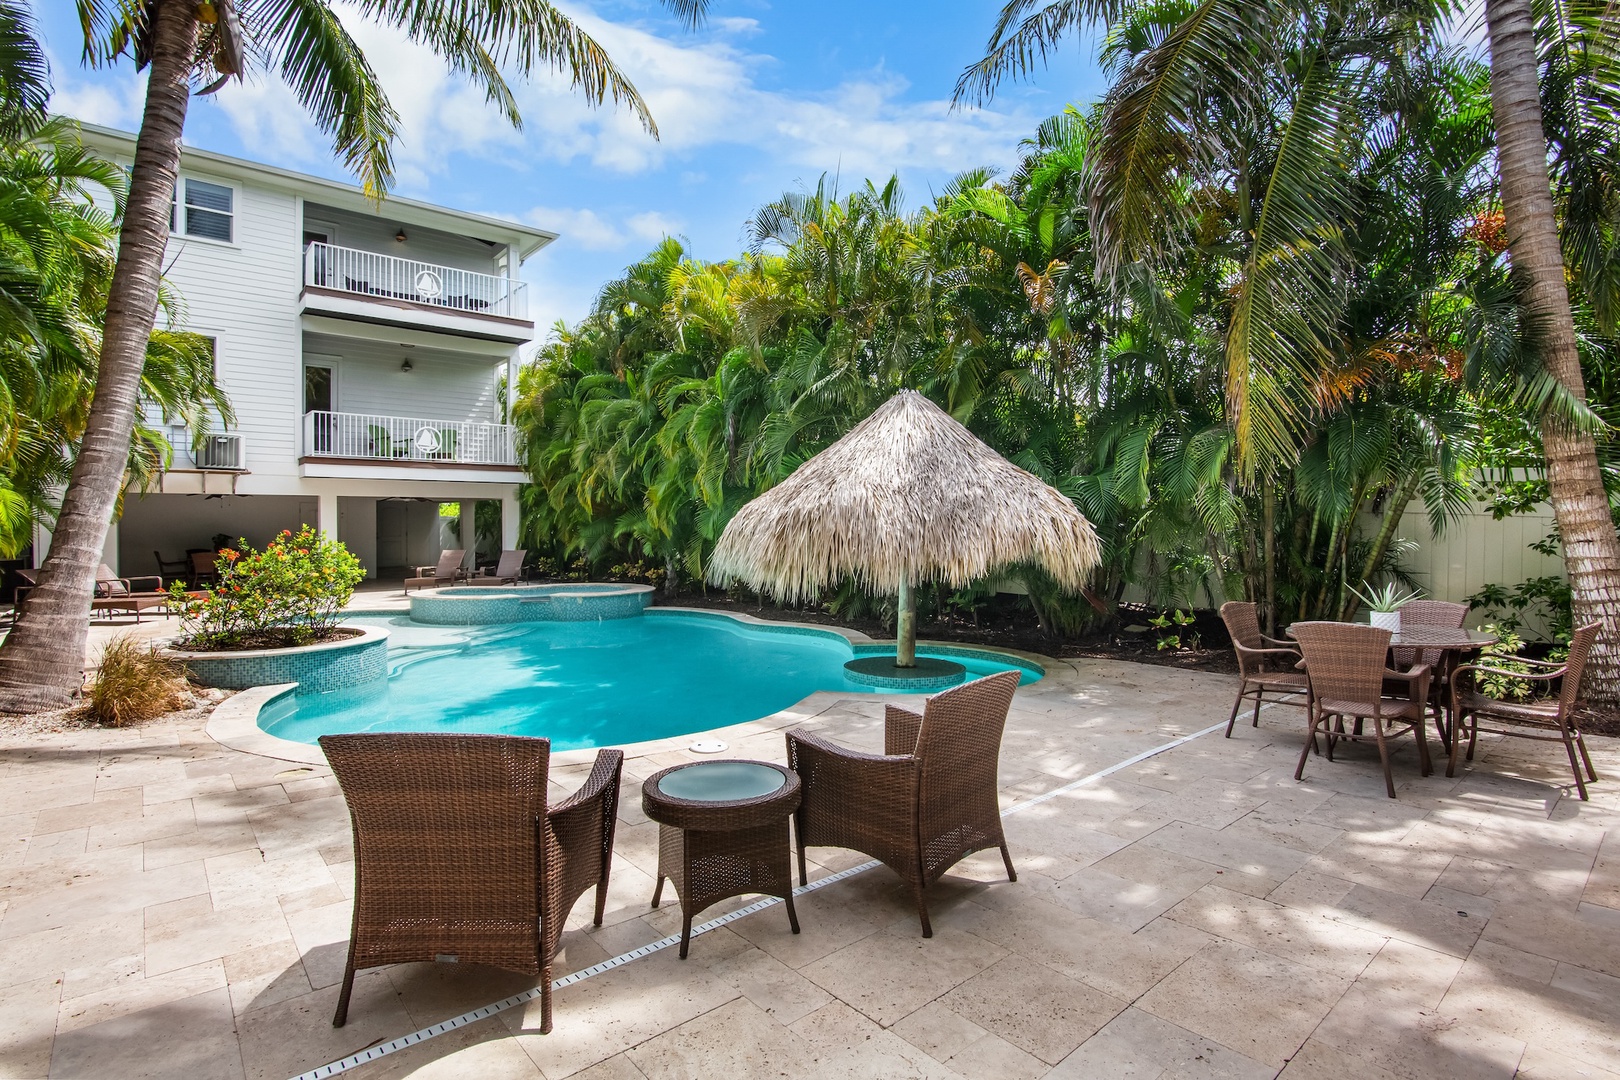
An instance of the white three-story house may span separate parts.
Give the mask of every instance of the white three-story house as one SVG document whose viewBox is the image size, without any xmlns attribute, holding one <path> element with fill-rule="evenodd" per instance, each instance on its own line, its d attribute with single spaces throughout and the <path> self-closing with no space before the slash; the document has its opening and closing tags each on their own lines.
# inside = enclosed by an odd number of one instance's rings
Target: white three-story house
<svg viewBox="0 0 1620 1080">
<path fill-rule="evenodd" d="M 213 340 L 217 376 L 237 414 L 233 427 L 215 426 L 199 444 L 183 427 L 168 432 L 175 454 L 158 490 L 130 495 L 108 541 L 108 562 L 125 576 L 170 571 L 222 535 L 260 545 L 282 530 L 312 523 L 347 544 L 373 576 L 398 576 L 407 567 L 434 562 L 441 548 L 440 503 L 461 503 L 463 544 L 472 560 L 472 514 L 479 499 L 501 503 L 501 547 L 517 547 L 519 465 L 500 390 L 502 380 L 515 378 L 521 348 L 535 336 L 519 264 L 555 238 L 556 233 L 400 198 L 374 203 L 359 188 L 188 147 L 182 156 L 164 278 L 184 301 L 184 328 Z M 133 135 L 85 124 L 85 143 L 115 161 L 133 158 Z"/>
</svg>

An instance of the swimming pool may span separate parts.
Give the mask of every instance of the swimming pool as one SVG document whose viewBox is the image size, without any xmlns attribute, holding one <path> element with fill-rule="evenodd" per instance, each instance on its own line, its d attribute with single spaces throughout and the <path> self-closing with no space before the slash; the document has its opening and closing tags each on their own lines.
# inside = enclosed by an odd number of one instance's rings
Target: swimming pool
<svg viewBox="0 0 1620 1080">
<path fill-rule="evenodd" d="M 401 616 L 358 617 L 345 621 L 389 630 L 389 679 L 329 693 L 286 695 L 262 709 L 258 725 L 272 736 L 312 744 L 321 734 L 362 731 L 453 731 L 546 736 L 558 750 L 617 745 L 708 730 L 771 715 L 820 690 L 867 693 L 871 690 L 845 680 L 842 664 L 858 652 L 882 652 L 882 646 L 853 646 L 841 634 L 793 627 L 760 627 L 721 615 L 653 609 L 640 617 L 597 622 L 543 623 L 474 627 L 428 626 Z M 968 678 L 1018 668 L 1027 684 L 1044 674 L 1036 665 L 999 653 L 924 648 L 918 655 L 948 656 L 968 667 Z"/>
</svg>

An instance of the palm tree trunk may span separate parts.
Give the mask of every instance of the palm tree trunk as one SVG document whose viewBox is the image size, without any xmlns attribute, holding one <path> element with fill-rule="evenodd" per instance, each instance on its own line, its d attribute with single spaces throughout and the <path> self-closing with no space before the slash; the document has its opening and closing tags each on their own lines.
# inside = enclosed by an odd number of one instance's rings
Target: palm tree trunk
<svg viewBox="0 0 1620 1080">
<path fill-rule="evenodd" d="M 1585 395 L 1546 160 L 1547 150 L 1540 103 L 1531 0 L 1486 0 L 1486 14 L 1491 46 L 1492 96 L 1503 204 L 1514 270 L 1524 283 L 1526 309 L 1540 337 L 1545 369 L 1576 396 Z M 1599 620 L 1599 636 L 1586 665 L 1585 697 L 1606 704 L 1620 703 L 1620 549 L 1601 479 L 1593 438 L 1548 415 L 1541 423 L 1549 492 L 1564 547 L 1566 573 L 1572 590 L 1575 626 Z"/>
<path fill-rule="evenodd" d="M 1265 632 L 1274 637 L 1276 633 L 1276 589 L 1275 534 L 1276 493 L 1274 480 L 1268 475 L 1263 481 L 1263 532 L 1262 543 L 1264 567 L 1264 603 L 1263 607 Z"/>
<path fill-rule="evenodd" d="M 147 345 L 156 319 L 159 285 L 184 122 L 190 94 L 189 76 L 197 29 L 195 6 L 186 0 L 162 0 L 155 7 L 149 80 L 116 263 L 109 293 L 96 385 L 87 423 L 40 578 L 0 650 L 0 712 L 19 713 L 67 706 L 82 683 L 94 579 L 127 466 Z"/>
</svg>

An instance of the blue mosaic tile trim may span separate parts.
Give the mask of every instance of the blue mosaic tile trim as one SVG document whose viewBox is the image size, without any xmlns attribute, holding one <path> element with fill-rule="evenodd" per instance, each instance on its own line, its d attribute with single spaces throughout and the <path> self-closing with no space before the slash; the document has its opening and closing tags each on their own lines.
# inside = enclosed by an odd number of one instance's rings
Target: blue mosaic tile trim
<svg viewBox="0 0 1620 1080">
<path fill-rule="evenodd" d="M 325 648 L 308 652 L 281 652 L 263 655 L 223 657 L 192 657 L 185 660 L 187 671 L 194 680 L 205 685 L 225 689 L 244 689 L 256 686 L 297 682 L 299 694 L 321 693 L 387 679 L 388 671 L 387 637 L 378 637 L 350 645 Z"/>
<path fill-rule="evenodd" d="M 446 590 L 438 593 L 411 596 L 410 618 L 416 622 L 432 625 L 489 625 L 506 623 L 595 621 L 639 617 L 651 602 L 651 590 L 582 590 L 559 586 L 517 590 L 504 590 L 492 595 L 482 595 L 483 589 Z"/>
<path fill-rule="evenodd" d="M 1040 664 L 1010 653 L 965 647 L 929 644 L 919 647 L 919 652 L 933 656 L 965 657 L 1018 667 L 1041 676 L 1046 675 L 1046 669 Z M 857 656 L 894 652 L 894 645 L 858 644 L 853 647 Z"/>
<path fill-rule="evenodd" d="M 728 614 L 691 609 L 671 609 L 649 608 L 646 614 L 652 617 L 696 618 L 722 623 L 736 628 L 758 630 L 776 634 L 820 637 L 848 645 L 850 641 L 847 637 L 834 631 L 812 627 L 761 622 L 745 622 Z"/>
</svg>

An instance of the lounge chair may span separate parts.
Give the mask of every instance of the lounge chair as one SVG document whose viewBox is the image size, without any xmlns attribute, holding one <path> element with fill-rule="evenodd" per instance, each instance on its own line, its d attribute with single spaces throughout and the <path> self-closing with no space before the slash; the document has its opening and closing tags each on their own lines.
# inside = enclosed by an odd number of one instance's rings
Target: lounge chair
<svg viewBox="0 0 1620 1080">
<path fill-rule="evenodd" d="M 184 578 L 190 567 L 189 559 L 165 560 L 158 549 L 153 551 L 154 559 L 158 569 L 158 574 L 166 578 Z"/>
<path fill-rule="evenodd" d="M 469 577 L 466 584 L 484 586 L 508 585 L 517 583 L 521 577 L 523 563 L 526 557 L 526 549 L 502 550 L 496 567 L 487 570 L 482 574 Z"/>
<path fill-rule="evenodd" d="M 104 563 L 98 566 L 94 595 L 92 599 L 92 611 L 110 614 L 115 611 L 133 612 L 138 624 L 142 612 L 149 609 L 165 607 L 169 599 L 162 577 L 156 575 L 129 577 L 119 577 Z"/>
<path fill-rule="evenodd" d="M 801 884 L 807 883 L 805 848 L 812 845 L 851 848 L 882 861 L 910 884 L 925 938 L 933 936 L 923 890 L 961 859 L 976 851 L 999 848 L 1010 881 L 1017 881 L 1000 819 L 997 785 L 999 746 L 1020 673 L 1011 670 L 979 679 L 930 697 L 921 715 L 890 705 L 885 710 L 885 755 L 864 754 L 838 746 L 803 728 L 786 734 L 789 765 L 800 775 L 802 800 L 794 819 Z"/>
<path fill-rule="evenodd" d="M 410 588 L 414 586 L 421 588 L 434 588 L 464 580 L 468 577 L 462 566 L 466 553 L 465 549 L 447 549 L 442 551 L 436 566 L 416 566 L 416 575 L 405 580 L 404 591 L 408 594 Z"/>
<path fill-rule="evenodd" d="M 354 840 L 356 889 L 347 962 L 333 1025 L 344 1026 L 356 970 L 398 963 L 444 961 L 480 963 L 540 978 L 542 1035 L 551 1031 L 551 964 L 569 914 L 579 896 L 596 887 L 594 925 L 602 924 L 609 876 L 623 754 L 619 750 L 600 749 L 589 777 L 573 797 L 547 808 L 549 741 L 542 738 L 444 733 L 360 733 L 322 736 L 320 741 L 350 810 Z"/>
</svg>

